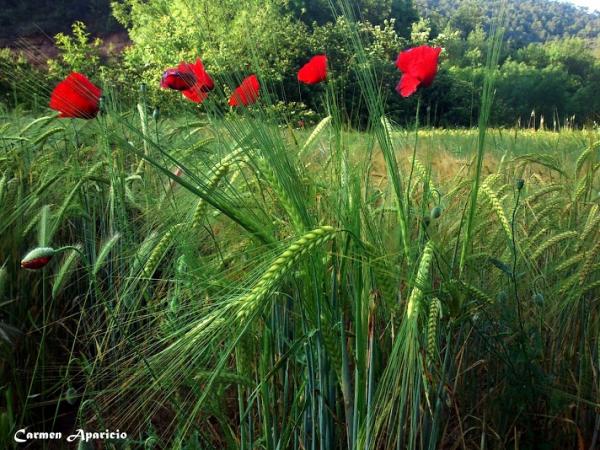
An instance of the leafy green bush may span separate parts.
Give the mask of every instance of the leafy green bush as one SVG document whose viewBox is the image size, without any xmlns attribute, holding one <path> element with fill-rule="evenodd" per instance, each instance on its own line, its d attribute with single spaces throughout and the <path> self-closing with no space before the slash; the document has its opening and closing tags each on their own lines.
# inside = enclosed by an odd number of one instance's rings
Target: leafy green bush
<svg viewBox="0 0 600 450">
<path fill-rule="evenodd" d="M 63 33 L 58 33 L 55 37 L 55 44 L 60 52 L 60 57 L 48 60 L 49 73 L 57 78 L 62 78 L 72 71 L 75 71 L 87 74 L 92 74 L 97 72 L 100 66 L 100 48 L 102 44 L 102 40 L 98 38 L 91 39 L 84 23 L 77 21 L 72 24 L 72 34 L 68 35 Z"/>
<path fill-rule="evenodd" d="M 17 53 L 9 49 L 4 48 L 0 48 L 0 103 L 8 107 L 19 107 L 27 109 L 38 109 L 43 102 L 41 93 L 48 89 L 49 87 L 45 72 L 35 67 L 28 62 L 25 56 L 22 52 Z"/>
</svg>

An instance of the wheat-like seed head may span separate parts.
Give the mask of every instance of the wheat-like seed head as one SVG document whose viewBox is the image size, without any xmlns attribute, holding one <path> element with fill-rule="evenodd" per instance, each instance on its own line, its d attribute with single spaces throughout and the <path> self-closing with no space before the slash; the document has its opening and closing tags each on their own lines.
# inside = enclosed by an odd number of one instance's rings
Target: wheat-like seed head
<svg viewBox="0 0 600 450">
<path fill-rule="evenodd" d="M 583 285 L 586 279 L 591 272 L 595 262 L 600 254 L 600 240 L 595 244 L 595 245 L 586 256 L 587 256 L 579 275 L 579 284 Z"/>
<path fill-rule="evenodd" d="M 302 257 L 311 250 L 316 247 L 333 238 L 337 230 L 330 226 L 322 226 L 305 234 L 291 245 L 273 262 L 254 287 L 248 294 L 239 299 L 239 308 L 238 317 L 242 318 L 248 316 L 260 303 L 276 286 L 291 267 Z"/>
<path fill-rule="evenodd" d="M 432 364 L 435 360 L 435 357 L 437 353 L 437 331 L 439 319 L 441 311 L 441 301 L 437 298 L 433 298 L 430 303 L 428 320 L 427 331 L 427 355 L 428 359 Z"/>
<path fill-rule="evenodd" d="M 546 241 L 541 245 L 538 248 L 531 256 L 531 260 L 535 260 L 541 256 L 546 250 L 560 242 L 570 239 L 576 238 L 578 236 L 578 232 L 574 231 L 567 231 L 554 236 Z"/>
<path fill-rule="evenodd" d="M 508 239 L 512 241 L 512 233 L 510 225 L 500 201 L 496 195 L 488 185 L 483 184 L 481 187 L 482 192 L 485 194 L 488 200 L 491 204 L 492 208 L 499 220 L 505 232 Z"/>
<path fill-rule="evenodd" d="M 428 278 L 429 268 L 433 255 L 433 248 L 434 246 L 432 241 L 428 241 L 423 251 L 415 279 L 415 284 L 413 288 L 408 301 L 406 314 L 407 318 L 411 318 L 413 315 L 417 318 L 420 309 L 420 305 L 423 295 L 422 287 L 426 285 Z"/>
</svg>

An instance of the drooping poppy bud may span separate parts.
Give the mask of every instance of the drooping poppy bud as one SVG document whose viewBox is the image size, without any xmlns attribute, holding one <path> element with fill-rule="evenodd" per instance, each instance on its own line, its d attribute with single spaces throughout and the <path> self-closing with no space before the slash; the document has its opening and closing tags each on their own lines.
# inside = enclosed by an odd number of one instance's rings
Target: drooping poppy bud
<svg viewBox="0 0 600 450">
<path fill-rule="evenodd" d="M 102 90 L 96 86 L 85 76 L 77 72 L 73 72 L 57 85 L 51 94 L 49 105 L 50 108 L 60 112 L 59 117 L 64 118 L 77 118 L 90 119 L 97 116 L 99 109 L 99 104 Z"/>
<path fill-rule="evenodd" d="M 430 215 L 432 219 L 438 219 L 441 215 L 442 211 L 441 207 L 437 206 L 431 209 Z"/>
<path fill-rule="evenodd" d="M 65 395 L 65 399 L 69 405 L 74 405 L 77 403 L 78 393 L 76 389 L 72 387 L 69 387 L 66 392 Z"/>
<path fill-rule="evenodd" d="M 56 253 L 56 250 L 50 247 L 37 247 L 26 254 L 23 258 L 21 262 L 21 267 L 27 269 L 34 270 L 38 270 L 46 266 L 52 258 Z"/>
<path fill-rule="evenodd" d="M 256 76 L 254 74 L 245 78 L 242 82 L 234 91 L 231 96 L 229 100 L 229 106 L 246 106 L 253 103 L 257 100 L 259 93 L 260 85 Z"/>
<path fill-rule="evenodd" d="M 523 179 L 521 178 L 516 181 L 516 186 L 519 191 L 523 189 L 525 183 Z"/>
<path fill-rule="evenodd" d="M 401 79 L 395 90 L 403 97 L 407 97 L 413 94 L 420 86 L 427 87 L 431 85 L 437 73 L 439 56 L 441 52 L 441 48 L 436 48 L 424 45 L 407 50 L 400 53 L 396 61 L 396 66 L 403 74 Z"/>
<path fill-rule="evenodd" d="M 156 106 L 153 111 L 153 119 L 156 121 L 158 121 L 160 117 L 160 107 L 158 106 Z"/>
<path fill-rule="evenodd" d="M 327 75 L 327 56 L 323 54 L 321 55 L 317 55 L 311 58 L 298 72 L 297 78 L 301 82 L 307 84 L 317 84 L 326 79 Z"/>
</svg>

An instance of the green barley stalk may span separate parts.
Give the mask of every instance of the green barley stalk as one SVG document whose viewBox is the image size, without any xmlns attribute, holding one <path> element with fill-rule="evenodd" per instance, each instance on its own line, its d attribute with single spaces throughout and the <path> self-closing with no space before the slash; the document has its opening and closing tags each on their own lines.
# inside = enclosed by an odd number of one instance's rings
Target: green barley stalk
<svg viewBox="0 0 600 450">
<path fill-rule="evenodd" d="M 0 206 L 3 206 L 4 200 L 5 195 L 7 191 L 7 176 L 5 172 L 0 180 Z"/>
<path fill-rule="evenodd" d="M 485 141 L 488 124 L 493 102 L 495 81 L 497 76 L 497 70 L 502 47 L 502 43 L 506 18 L 506 5 L 503 1 L 497 22 L 494 24 L 488 44 L 487 59 L 486 67 L 478 126 L 477 154 L 476 159 L 476 168 L 472 183 L 471 194 L 465 230 L 465 235 L 461 252 L 459 267 L 459 272 L 462 273 L 466 259 L 468 248 L 472 244 L 471 237 L 477 206 L 477 200 L 479 192 L 481 175 L 482 171 L 485 148 Z"/>
<path fill-rule="evenodd" d="M 586 254 L 586 258 L 579 275 L 579 286 L 583 285 L 585 281 L 591 272 L 594 265 L 600 255 L 600 240 L 599 240 L 590 251 Z"/>
<path fill-rule="evenodd" d="M 292 223 L 294 230 L 298 233 L 305 231 L 306 227 L 305 223 L 298 209 L 286 190 L 279 180 L 275 173 L 266 160 L 262 159 L 259 162 L 261 173 L 265 178 L 275 193 L 279 201 L 288 215 Z"/>
<path fill-rule="evenodd" d="M 441 301 L 437 298 L 433 298 L 430 303 L 428 319 L 427 330 L 427 356 L 430 363 L 434 363 L 436 359 L 437 349 L 437 332 L 438 326 L 441 310 Z"/>
<path fill-rule="evenodd" d="M 112 249 L 120 238 L 122 236 L 118 233 L 115 234 L 103 244 L 97 256 L 92 269 L 92 275 L 96 276 L 100 270 L 104 265 Z"/>
<path fill-rule="evenodd" d="M 394 342 L 390 355 L 376 391 L 371 421 L 363 423 L 359 436 L 360 448 L 369 449 L 398 447 L 398 448 L 416 449 L 421 410 L 421 396 L 423 383 L 420 350 L 421 331 L 419 327 L 419 318 L 422 302 L 429 277 L 430 266 L 433 259 L 434 244 L 430 240 L 423 250 L 410 296 L 406 308 L 406 313 Z"/>
<path fill-rule="evenodd" d="M 489 202 L 491 203 L 492 209 L 498 218 L 504 230 L 509 241 L 512 241 L 512 236 L 511 227 L 500 201 L 496 195 L 490 187 L 484 183 L 481 187 L 481 191 L 485 194 Z"/>
<path fill-rule="evenodd" d="M 145 277 L 150 278 L 153 274 L 160 260 L 171 244 L 174 237 L 186 224 L 180 223 L 173 226 L 164 234 L 151 253 L 146 262 L 143 269 L 143 273 Z"/>
<path fill-rule="evenodd" d="M 249 315 L 260 303 L 265 298 L 272 292 L 281 281 L 284 276 L 300 259 L 314 248 L 318 247 L 334 237 L 338 230 L 330 226 L 322 226 L 305 234 L 286 249 L 270 266 L 250 292 L 239 300 L 240 309 L 238 315 L 243 318 Z"/>
<path fill-rule="evenodd" d="M 575 174 L 578 174 L 581 170 L 583 166 L 590 156 L 594 154 L 596 150 L 596 147 L 600 146 L 600 141 L 599 141 L 589 147 L 582 152 L 577 159 L 575 163 Z"/>
<path fill-rule="evenodd" d="M 583 253 L 579 253 L 564 261 L 557 266 L 556 265 L 555 271 L 557 272 L 561 272 L 582 261 L 583 260 L 585 255 Z"/>
<path fill-rule="evenodd" d="M 531 195 L 527 199 L 530 204 L 534 204 L 542 197 L 551 193 L 559 192 L 564 190 L 564 186 L 560 184 L 551 184 L 540 189 Z"/>
<path fill-rule="evenodd" d="M 332 118 L 331 114 L 320 121 L 309 136 L 300 150 L 298 154 L 298 158 L 300 161 L 307 151 L 310 150 L 314 143 L 316 142 L 327 127 L 327 126 L 331 124 Z"/>
<path fill-rule="evenodd" d="M 43 145 L 49 137 L 50 137 L 55 134 L 65 131 L 65 127 L 58 127 L 49 130 L 37 137 L 36 138 L 33 142 L 34 145 Z"/>
<path fill-rule="evenodd" d="M 77 250 L 72 250 L 67 254 L 58 271 L 53 281 L 52 290 L 52 297 L 55 298 L 59 295 L 63 288 L 65 284 L 68 280 L 72 272 L 73 267 L 82 250 L 82 245 L 77 245 Z"/>
<path fill-rule="evenodd" d="M 588 236 L 595 228 L 597 228 L 600 223 L 600 214 L 597 214 L 599 209 L 598 205 L 594 204 L 590 209 L 586 223 L 581 233 L 580 238 L 580 242 L 583 244 L 586 240 Z"/>
<path fill-rule="evenodd" d="M 226 176 L 229 171 L 231 163 L 221 163 L 214 169 L 213 174 L 208 183 L 208 186 L 206 190 L 206 194 L 209 195 L 215 190 L 222 179 Z M 197 204 L 192 218 L 191 225 L 192 229 L 198 229 L 201 225 L 208 205 L 203 198 L 200 198 Z"/>
<path fill-rule="evenodd" d="M 429 241 L 426 245 L 423 251 L 415 280 L 415 284 L 408 300 L 406 312 L 407 319 L 410 319 L 414 314 L 417 318 L 419 313 L 423 296 L 423 292 L 422 290 L 425 286 L 428 279 L 429 269 L 433 255 L 433 242 Z"/>
<path fill-rule="evenodd" d="M 580 234 L 576 231 L 567 231 L 554 236 L 546 241 L 541 245 L 537 249 L 531 256 L 531 260 L 535 260 L 539 258 L 543 253 L 551 247 L 563 241 L 575 238 Z"/>
<path fill-rule="evenodd" d="M 25 133 L 35 126 L 40 124 L 44 124 L 56 118 L 56 116 L 45 116 L 34 120 L 28 124 L 19 131 L 19 135 L 23 136 Z"/>
</svg>

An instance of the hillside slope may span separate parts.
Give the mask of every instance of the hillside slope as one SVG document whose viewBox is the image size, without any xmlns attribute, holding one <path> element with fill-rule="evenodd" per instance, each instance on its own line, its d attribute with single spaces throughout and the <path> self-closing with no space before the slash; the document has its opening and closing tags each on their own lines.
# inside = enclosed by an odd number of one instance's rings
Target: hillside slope
<svg viewBox="0 0 600 450">
<path fill-rule="evenodd" d="M 546 0 L 509 0 L 508 15 L 508 28 L 506 37 L 516 43 L 522 45 L 534 42 L 543 42 L 551 39 L 574 36 L 590 39 L 596 39 L 600 34 L 600 13 L 587 10 L 565 2 Z M 489 23 L 489 20 L 497 10 L 499 1 L 495 0 L 416 0 L 415 3 L 421 15 L 431 18 L 433 22 L 442 27 L 449 23 L 454 27 L 467 33 L 473 29 L 478 22 Z"/>
</svg>

